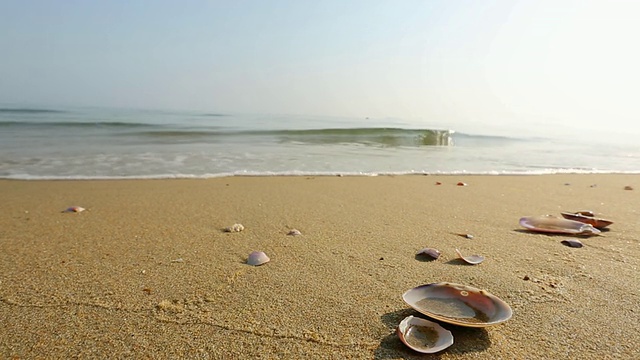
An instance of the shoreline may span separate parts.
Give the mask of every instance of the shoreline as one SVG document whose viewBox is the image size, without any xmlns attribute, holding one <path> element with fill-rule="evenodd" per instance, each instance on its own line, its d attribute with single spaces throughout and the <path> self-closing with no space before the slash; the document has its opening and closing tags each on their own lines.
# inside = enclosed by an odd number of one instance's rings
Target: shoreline
<svg viewBox="0 0 640 360">
<path fill-rule="evenodd" d="M 155 357 L 210 357 L 413 359 L 425 358 L 400 342 L 394 329 L 405 316 L 420 316 L 400 298 L 406 290 L 422 284 L 446 281 L 485 289 L 510 304 L 514 317 L 501 325 L 478 329 L 444 326 L 454 333 L 454 345 L 434 356 L 445 359 L 578 358 L 631 358 L 640 337 L 636 306 L 640 299 L 640 248 L 638 214 L 640 174 L 444 175 L 407 174 L 370 176 L 250 175 L 196 179 L 37 180 L 0 180 L 0 274 L 0 318 L 5 327 L 0 339 L 0 357 Z M 568 248 L 559 242 L 570 237 L 530 233 L 518 226 L 519 217 L 588 209 L 601 213 L 615 222 L 603 236 L 581 238 L 584 248 Z M 482 254 L 488 260 L 477 266 L 464 265 L 456 261 L 455 247 L 466 253 Z M 253 250 L 265 251 L 272 261 L 257 268 L 245 264 L 246 256 Z M 417 250 L 426 246 L 438 248 L 443 256 L 427 263 L 414 257 Z M 235 223 L 244 224 L 245 231 L 225 234 L 222 229 Z M 81 213 L 60 213 L 69 206 L 82 206 L 89 210 Z M 292 228 L 300 230 L 303 236 L 286 236 Z M 473 233 L 474 239 L 462 238 L 455 233 Z"/>
<path fill-rule="evenodd" d="M 202 175 L 191 175 L 193 174 L 179 175 L 171 174 L 163 175 L 108 177 L 90 177 L 80 176 L 67 178 L 63 177 L 55 177 L 13 178 L 0 178 L 0 181 L 111 181 L 134 180 L 138 181 L 157 180 L 205 180 L 231 178 L 243 178 L 304 177 L 362 177 L 366 178 L 377 177 L 402 177 L 406 176 L 443 177 L 451 177 L 455 176 L 462 177 L 477 177 L 512 176 L 516 177 L 525 176 L 588 176 L 592 175 L 599 176 L 601 175 L 606 176 L 610 175 L 615 176 L 635 176 L 640 175 L 640 171 L 586 171 L 582 172 L 570 171 L 536 173 L 532 173 L 524 171 L 520 172 L 515 171 L 502 173 L 486 172 L 470 173 L 466 172 L 462 173 L 420 173 L 416 172 L 362 173 L 316 173 L 312 172 L 306 173 L 277 173 L 239 174 L 229 173 Z"/>
</svg>

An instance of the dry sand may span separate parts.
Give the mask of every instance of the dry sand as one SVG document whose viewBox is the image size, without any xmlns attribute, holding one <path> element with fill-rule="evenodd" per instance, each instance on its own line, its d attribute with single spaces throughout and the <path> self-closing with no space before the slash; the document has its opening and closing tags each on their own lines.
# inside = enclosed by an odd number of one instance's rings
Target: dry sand
<svg viewBox="0 0 640 360">
<path fill-rule="evenodd" d="M 421 176 L 375 177 L 239 177 L 202 180 L 68 181 L 0 181 L 0 358 L 147 358 L 424 359 L 548 359 L 637 358 L 640 341 L 640 236 L 640 175 L 482 176 Z M 406 348 L 394 333 L 397 325 L 406 315 L 420 315 L 403 302 L 400 294 L 413 287 L 442 280 L 483 288 L 509 302 L 515 314 L 509 321 L 492 327 L 476 329 L 444 325 L 454 333 L 455 344 L 436 355 L 421 355 Z M 522 232 L 517 222 L 520 216 L 550 214 L 586 208 L 604 214 L 615 222 L 604 236 L 581 239 L 586 247 L 572 249 L 559 243 L 568 237 Z M 484 263 L 473 267 L 456 260 L 455 249 L 488 257 Z M 266 251 L 272 261 L 257 268 L 245 264 L 246 256 L 253 250 Z M 440 249 L 443 255 L 432 263 L 416 260 L 415 251 L 427 246 Z M 221 229 L 239 222 L 247 229 L 238 233 L 225 233 Z M 79 214 L 60 212 L 73 204 L 90 209 Z M 292 227 L 301 231 L 303 236 L 286 236 Z M 473 240 L 454 233 L 471 233 Z M 470 186 L 455 186 L 461 180 Z"/>
</svg>

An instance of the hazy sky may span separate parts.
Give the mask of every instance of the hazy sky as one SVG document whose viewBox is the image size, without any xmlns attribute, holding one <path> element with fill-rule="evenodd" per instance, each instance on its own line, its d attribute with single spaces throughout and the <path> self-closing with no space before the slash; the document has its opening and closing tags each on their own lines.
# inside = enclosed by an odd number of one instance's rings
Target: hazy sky
<svg viewBox="0 0 640 360">
<path fill-rule="evenodd" d="M 520 122 L 532 125 L 573 124 L 573 129 L 624 126 L 640 135 L 640 45 L 640 1 L 487 0 L 361 1 L 352 0 L 158 1 L 2 0 L 0 6 L 0 104 L 84 105 L 255 113 L 323 115 L 425 119 L 437 123 L 517 126 Z"/>
</svg>

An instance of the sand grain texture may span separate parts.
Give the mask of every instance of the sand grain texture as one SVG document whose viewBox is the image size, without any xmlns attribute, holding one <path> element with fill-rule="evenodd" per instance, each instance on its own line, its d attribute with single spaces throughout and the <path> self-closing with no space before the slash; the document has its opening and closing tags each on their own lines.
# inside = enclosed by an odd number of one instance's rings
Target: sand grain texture
<svg viewBox="0 0 640 360">
<path fill-rule="evenodd" d="M 476 176 L 423 176 L 373 177 L 241 177 L 200 180 L 37 181 L 0 181 L 0 358 L 191 358 L 466 359 L 631 358 L 639 356 L 635 344 L 640 343 L 639 215 L 640 191 L 624 191 L 626 185 L 638 186 L 640 175 Z M 401 344 L 394 329 L 406 315 L 420 315 L 403 302 L 401 293 L 415 286 L 444 280 L 483 288 L 509 303 L 514 311 L 513 319 L 495 327 L 472 329 L 444 325 L 454 333 L 455 345 L 436 355 L 419 355 Z M 584 248 L 569 248 L 559 243 L 568 236 L 536 234 L 521 230 L 517 222 L 521 216 L 549 214 L 586 209 L 597 211 L 615 222 L 602 237 L 581 238 Z M 254 250 L 266 251 L 272 262 L 258 267 L 245 265 L 247 255 Z M 463 265 L 453 250 L 484 255 L 488 260 L 477 266 Z M 416 251 L 431 246 L 443 252 L 439 259 L 427 262 L 415 257 Z M 245 231 L 225 234 L 224 226 L 242 222 Z M 81 213 L 60 212 L 73 204 L 89 209 Z M 300 229 L 302 236 L 286 236 L 292 228 Z M 473 239 L 462 238 L 459 233 L 473 234 Z M 469 186 L 455 186 L 461 180 Z"/>
</svg>

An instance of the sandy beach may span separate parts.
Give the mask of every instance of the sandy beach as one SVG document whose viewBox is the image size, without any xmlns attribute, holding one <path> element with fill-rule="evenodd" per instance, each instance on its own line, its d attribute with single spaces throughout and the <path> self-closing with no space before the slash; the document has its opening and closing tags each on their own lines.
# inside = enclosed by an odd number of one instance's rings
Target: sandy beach
<svg viewBox="0 0 640 360">
<path fill-rule="evenodd" d="M 625 359 L 638 358 L 640 338 L 640 221 L 640 175 L 581 175 L 489 176 L 274 177 L 238 177 L 192 180 L 0 181 L 0 358 L 13 359 L 121 358 L 402 359 Z M 445 325 L 454 334 L 455 344 L 438 354 L 422 355 L 407 348 L 394 332 L 399 322 L 408 315 L 426 317 L 411 309 L 400 297 L 407 289 L 444 280 L 484 289 L 506 301 L 514 311 L 511 320 L 488 328 L 467 328 Z M 552 214 L 586 209 L 601 213 L 615 222 L 603 236 L 581 237 L 583 248 L 569 248 L 560 243 L 569 236 L 526 232 L 517 224 L 521 216 Z M 456 260 L 455 248 L 465 253 L 485 255 L 487 261 L 473 267 Z M 244 264 L 249 253 L 255 250 L 265 251 L 272 260 L 259 268 Z M 415 252 L 424 247 L 435 247 L 443 253 L 438 260 L 427 262 L 416 258 Z M 226 233 L 221 230 L 238 222 L 245 226 L 242 232 Z M 72 204 L 89 209 L 80 213 L 61 212 Z M 300 229 L 302 236 L 287 236 L 288 230 Z M 456 234 L 473 234 L 472 240 Z M 455 186 L 460 180 L 469 186 Z"/>
</svg>

